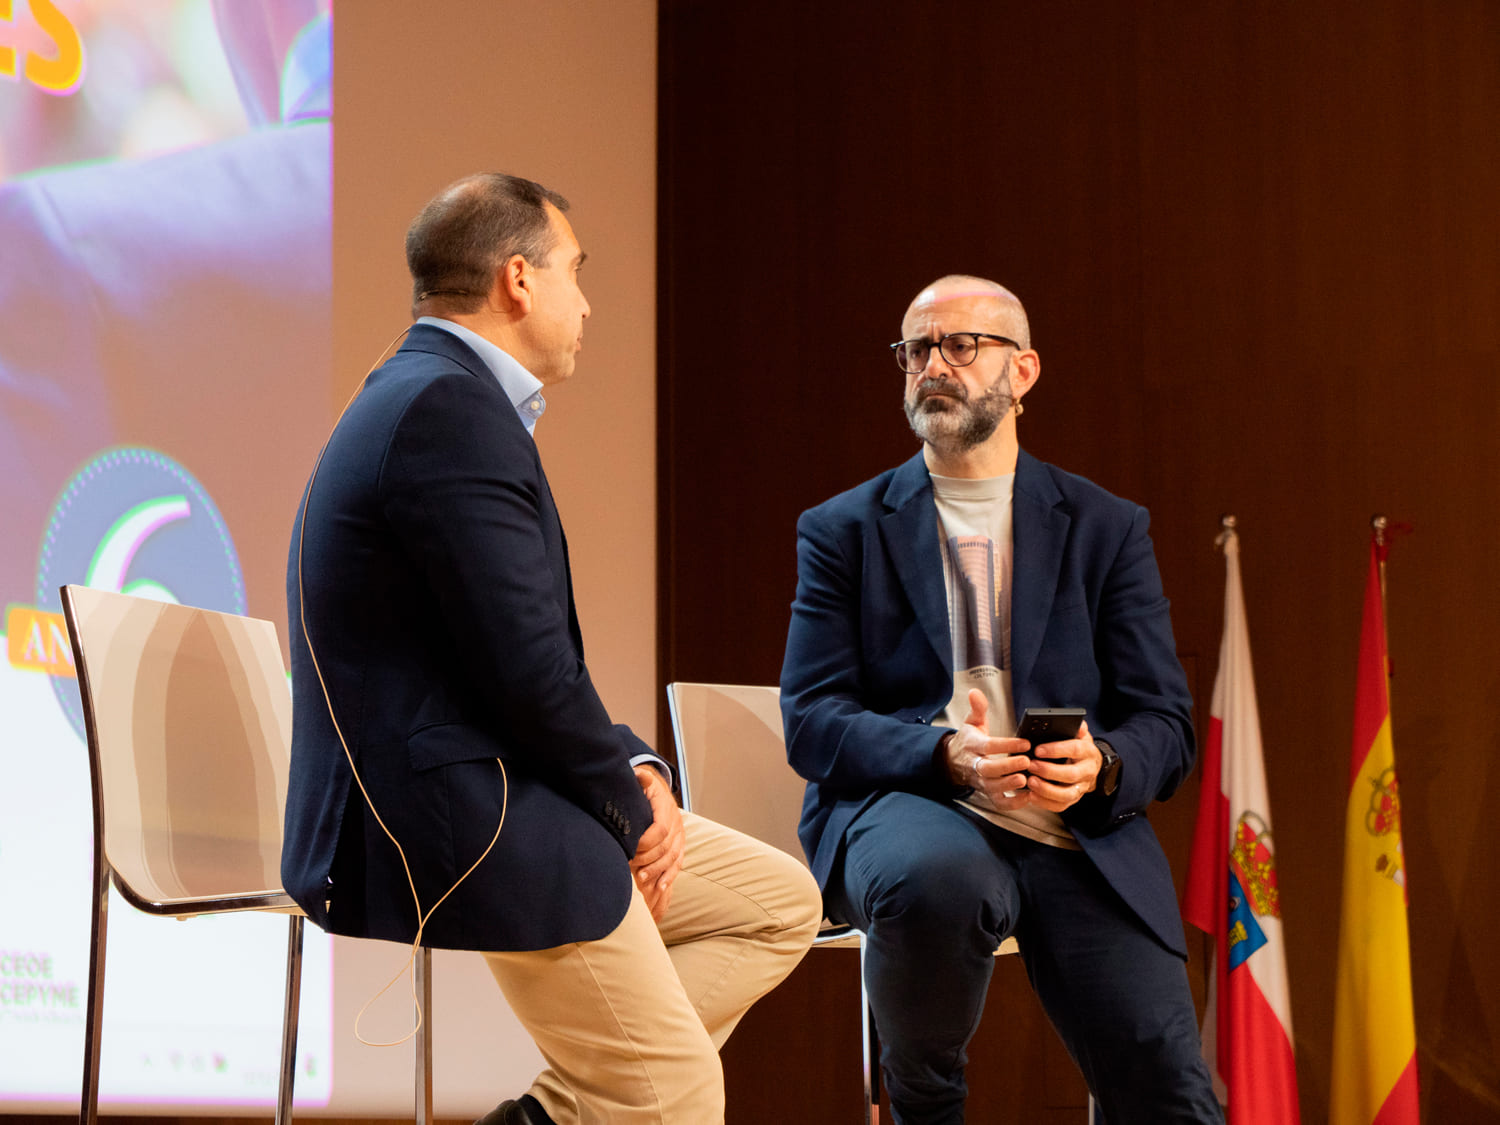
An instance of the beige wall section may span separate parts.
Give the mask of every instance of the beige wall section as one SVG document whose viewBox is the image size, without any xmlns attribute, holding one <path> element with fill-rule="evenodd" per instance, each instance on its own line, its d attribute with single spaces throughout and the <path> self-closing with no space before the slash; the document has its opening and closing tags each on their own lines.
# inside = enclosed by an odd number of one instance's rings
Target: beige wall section
<svg viewBox="0 0 1500 1125">
<path fill-rule="evenodd" d="M 575 377 L 547 393 L 549 408 L 536 433 L 567 531 L 577 599 L 591 670 L 610 713 L 652 741 L 655 731 L 655 335 L 656 5 L 654 0 L 577 0 L 541 4 L 514 0 L 432 0 L 419 6 L 395 0 L 359 0 L 336 5 L 334 171 L 334 414 L 388 341 L 409 322 L 409 290 L 402 249 L 405 227 L 422 204 L 448 182 L 473 171 L 500 170 L 535 178 L 571 200 L 570 218 L 589 257 L 582 282 L 593 307 Z M 513 1018 L 479 957 L 440 952 L 435 965 L 434 1031 L 437 1108 L 442 1116 L 473 1116 L 525 1088 L 541 1059 Z M 364 1048 L 351 1035 L 355 1012 L 400 968 L 406 952 L 393 944 L 339 940 L 335 956 L 335 1095 L 326 1113 L 411 1116 L 412 1048 Z M 404 982 L 383 997 L 362 1028 L 368 1039 L 394 1038 L 409 1027 Z"/>
<path fill-rule="evenodd" d="M 572 224 L 588 256 L 582 283 L 593 308 L 574 378 L 547 393 L 549 406 L 536 434 L 566 529 L 590 668 L 610 713 L 652 742 L 655 734 L 655 325 L 656 5 L 654 0 L 584 0 L 541 4 L 516 0 L 436 0 L 420 6 L 388 0 L 361 0 L 338 6 L 335 21 L 334 236 L 334 353 L 339 404 L 409 316 L 409 285 L 401 246 L 406 226 L 425 201 L 450 181 L 474 171 L 501 170 L 537 179 L 570 199 Z"/>
</svg>

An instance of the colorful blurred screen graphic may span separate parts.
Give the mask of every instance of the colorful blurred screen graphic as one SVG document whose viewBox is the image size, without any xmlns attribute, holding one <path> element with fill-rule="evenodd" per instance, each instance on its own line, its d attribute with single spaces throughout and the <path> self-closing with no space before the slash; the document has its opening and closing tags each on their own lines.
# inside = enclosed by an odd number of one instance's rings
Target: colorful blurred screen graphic
<svg viewBox="0 0 1500 1125">
<path fill-rule="evenodd" d="M 301 487 L 329 420 L 331 273 L 331 8 L 326 0 L 0 0 L 0 632 L 0 771 L 6 796 L 0 808 L 0 1113 L 76 1100 L 80 1088 L 90 939 L 91 827 L 89 775 L 74 671 L 60 612 L 59 585 L 81 583 L 273 620 L 285 639 L 284 578 L 288 537 Z M 116 895 L 110 904 L 101 1093 L 103 1103 L 274 1104 L 287 927 L 280 916 L 253 915 L 174 922 L 138 914 Z M 332 944 L 315 928 L 307 933 L 296 1093 L 299 1104 L 327 1104 L 332 1084 Z"/>
</svg>

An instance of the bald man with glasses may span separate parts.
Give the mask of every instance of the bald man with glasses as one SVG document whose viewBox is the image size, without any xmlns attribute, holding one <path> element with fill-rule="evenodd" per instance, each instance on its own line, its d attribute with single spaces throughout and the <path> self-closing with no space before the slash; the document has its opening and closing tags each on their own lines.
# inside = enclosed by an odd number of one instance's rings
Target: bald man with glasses
<svg viewBox="0 0 1500 1125">
<path fill-rule="evenodd" d="M 1168 863 L 1144 815 L 1151 802 L 1169 798 L 1193 766 L 1191 705 L 1142 508 L 1020 450 L 1016 420 L 1041 371 L 1024 309 L 1014 294 L 986 279 L 950 275 L 923 289 L 908 308 L 893 354 L 905 377 L 905 413 L 923 448 L 911 460 L 803 514 L 798 526 L 798 584 L 781 683 L 789 760 L 809 784 L 799 833 L 831 915 L 866 932 L 865 978 L 882 1042 L 882 1064 L 896 1125 L 934 1125 L 964 1121 L 966 1048 L 982 1014 L 998 944 L 1016 936 L 1030 982 L 1111 1124 L 1222 1121 L 1204 1064 L 1185 969 L 1186 946 Z M 1081 708 L 1076 736 L 1036 746 L 1012 736 L 1026 708 Z"/>
</svg>

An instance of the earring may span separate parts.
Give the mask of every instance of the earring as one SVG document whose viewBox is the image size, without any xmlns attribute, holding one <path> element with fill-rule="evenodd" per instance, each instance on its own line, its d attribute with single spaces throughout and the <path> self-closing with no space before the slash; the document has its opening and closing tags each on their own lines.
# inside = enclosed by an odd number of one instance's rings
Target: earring
<svg viewBox="0 0 1500 1125">
<path fill-rule="evenodd" d="M 1024 404 L 1018 401 L 1014 403 L 1013 411 L 1015 416 L 1018 417 L 1024 413 Z"/>
</svg>

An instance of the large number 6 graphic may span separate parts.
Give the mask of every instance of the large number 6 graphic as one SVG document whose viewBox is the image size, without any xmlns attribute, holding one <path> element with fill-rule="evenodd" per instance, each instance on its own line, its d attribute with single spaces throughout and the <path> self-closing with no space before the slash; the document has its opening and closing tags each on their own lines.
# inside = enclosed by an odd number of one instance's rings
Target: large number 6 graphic
<svg viewBox="0 0 1500 1125">
<path fill-rule="evenodd" d="M 149 579 L 138 579 L 126 585 L 126 576 L 135 557 L 148 537 L 165 525 L 189 517 L 191 511 L 187 498 L 181 494 L 146 501 L 130 509 L 114 523 L 101 540 L 90 563 L 84 584 L 92 588 L 121 592 L 175 604 L 179 601 L 166 587 Z"/>
</svg>

